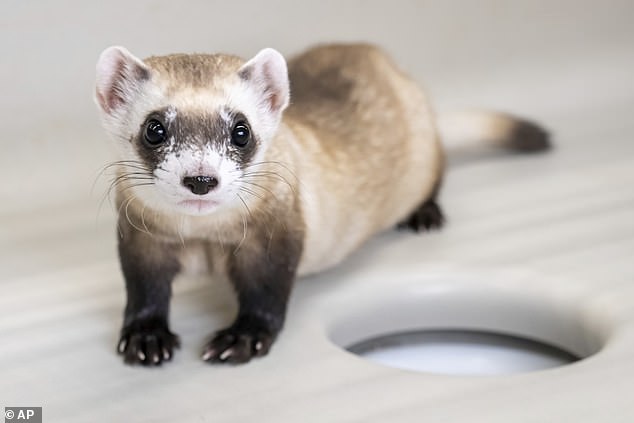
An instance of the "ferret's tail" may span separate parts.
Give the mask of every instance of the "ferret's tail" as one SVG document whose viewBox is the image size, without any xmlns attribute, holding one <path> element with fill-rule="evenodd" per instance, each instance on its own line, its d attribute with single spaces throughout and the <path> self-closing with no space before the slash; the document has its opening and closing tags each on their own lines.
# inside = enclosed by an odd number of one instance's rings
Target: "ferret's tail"
<svg viewBox="0 0 634 423">
<path fill-rule="evenodd" d="M 459 161 L 488 152 L 505 151 L 527 153 L 536 153 L 546 151 L 551 147 L 550 138 L 548 132 L 537 124 L 508 114 L 482 111 L 457 112 L 438 115 L 438 125 L 442 141 L 450 161 Z"/>
</svg>

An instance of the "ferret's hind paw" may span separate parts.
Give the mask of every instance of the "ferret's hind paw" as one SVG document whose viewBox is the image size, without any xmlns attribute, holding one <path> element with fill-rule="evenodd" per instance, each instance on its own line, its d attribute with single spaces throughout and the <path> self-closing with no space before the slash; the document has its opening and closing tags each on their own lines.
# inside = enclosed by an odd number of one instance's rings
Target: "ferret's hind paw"
<svg viewBox="0 0 634 423">
<path fill-rule="evenodd" d="M 427 200 L 415 210 L 412 213 L 407 219 L 398 224 L 397 229 L 409 229 L 418 232 L 425 230 L 432 230 L 439 229 L 445 224 L 445 219 L 441 209 L 435 200 Z"/>
<path fill-rule="evenodd" d="M 170 332 L 165 324 L 149 321 L 151 322 L 135 322 L 123 329 L 121 335 L 117 348 L 118 353 L 123 356 L 125 363 L 133 365 L 157 366 L 172 359 L 174 353 L 174 349 L 179 348 L 180 344 L 178 336 Z"/>
</svg>

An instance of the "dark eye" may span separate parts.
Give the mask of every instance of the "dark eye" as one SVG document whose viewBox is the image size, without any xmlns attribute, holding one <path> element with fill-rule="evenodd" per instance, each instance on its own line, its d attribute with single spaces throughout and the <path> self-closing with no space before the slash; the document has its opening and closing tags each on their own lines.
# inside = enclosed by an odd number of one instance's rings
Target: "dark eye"
<svg viewBox="0 0 634 423">
<path fill-rule="evenodd" d="M 234 127 L 231 134 L 231 142 L 235 145 L 239 147 L 245 147 L 249 142 L 251 138 L 251 134 L 248 125 L 244 122 L 238 122 Z"/>
<path fill-rule="evenodd" d="M 147 122 L 144 134 L 144 138 L 148 145 L 155 147 L 161 144 L 166 141 L 167 137 L 165 128 L 161 122 L 155 119 L 152 119 Z"/>
</svg>

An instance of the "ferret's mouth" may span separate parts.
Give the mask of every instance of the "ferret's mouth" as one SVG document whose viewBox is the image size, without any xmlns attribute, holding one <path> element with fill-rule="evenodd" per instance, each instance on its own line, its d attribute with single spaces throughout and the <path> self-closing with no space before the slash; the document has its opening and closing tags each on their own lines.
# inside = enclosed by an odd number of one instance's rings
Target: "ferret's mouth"
<svg viewBox="0 0 634 423">
<path fill-rule="evenodd" d="M 217 201 L 205 199 L 191 199 L 189 200 L 184 200 L 179 202 L 178 205 L 184 208 L 188 213 L 195 214 L 204 214 L 212 211 L 217 207 L 219 203 Z"/>
</svg>

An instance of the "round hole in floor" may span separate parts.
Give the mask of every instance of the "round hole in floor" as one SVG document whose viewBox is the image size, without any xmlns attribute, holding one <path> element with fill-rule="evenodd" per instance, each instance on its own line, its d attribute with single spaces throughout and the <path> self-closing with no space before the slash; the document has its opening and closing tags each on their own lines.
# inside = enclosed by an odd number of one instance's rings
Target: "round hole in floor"
<svg viewBox="0 0 634 423">
<path fill-rule="evenodd" d="M 432 373 L 472 375 L 484 375 L 505 374 L 540 370 L 569 364 L 579 360 L 579 357 L 559 348 L 539 342 L 518 337 L 478 331 L 444 330 L 426 330 L 380 336 L 351 345 L 347 350 L 369 360 L 395 368 Z"/>
<path fill-rule="evenodd" d="M 413 288 L 371 293 L 363 291 L 346 311 L 332 316 L 329 333 L 331 340 L 340 347 L 367 360 L 395 368 L 431 373 L 459 375 L 501 375 L 549 369 L 574 363 L 598 352 L 604 344 L 605 336 L 587 327 L 587 318 L 577 304 L 550 298 L 485 288 L 477 289 L 473 287 L 427 289 Z"/>
</svg>

